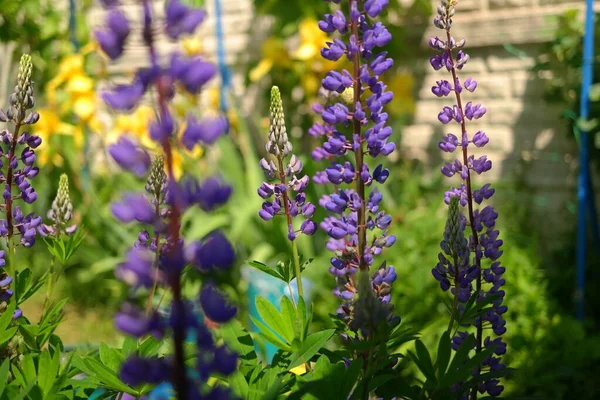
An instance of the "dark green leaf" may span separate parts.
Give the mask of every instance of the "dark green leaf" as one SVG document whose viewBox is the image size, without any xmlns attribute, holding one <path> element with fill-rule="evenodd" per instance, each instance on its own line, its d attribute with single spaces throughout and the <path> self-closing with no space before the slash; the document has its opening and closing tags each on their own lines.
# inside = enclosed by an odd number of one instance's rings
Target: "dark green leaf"
<svg viewBox="0 0 600 400">
<path fill-rule="evenodd" d="M 441 379 L 444 375 L 448 366 L 450 360 L 451 352 L 451 340 L 447 331 L 442 334 L 438 345 L 437 362 L 438 378 Z"/>
<path fill-rule="evenodd" d="M 278 272 L 277 271 L 262 263 L 258 261 L 247 261 L 248 265 L 249 265 L 267 274 L 283 281 L 286 282 L 285 278 Z"/>
<path fill-rule="evenodd" d="M 6 330 L 12 321 L 12 317 L 16 308 L 16 304 L 14 301 L 9 303 L 7 307 L 4 311 L 0 317 L 0 332 Z"/>
<path fill-rule="evenodd" d="M 253 341 L 251 335 L 244 329 L 239 321 L 235 320 L 221 326 L 219 332 L 230 350 L 236 353 L 243 362 L 251 362 L 257 359 Z"/>
<path fill-rule="evenodd" d="M 322 348 L 333 335 L 335 333 L 335 329 L 329 329 L 309 335 L 303 343 L 301 348 L 298 352 L 293 354 L 288 369 L 292 369 L 304 363 L 309 362 L 312 357 Z"/>
<path fill-rule="evenodd" d="M 7 382 L 8 382 L 9 376 L 9 369 L 10 363 L 7 357 L 0 366 L 0 397 L 3 393 Z"/>
<path fill-rule="evenodd" d="M 275 332 L 289 343 L 292 343 L 294 336 L 293 326 L 289 325 L 289 320 L 285 320 L 279 312 L 276 307 L 263 297 L 257 296 L 256 303 L 257 311 L 264 322 Z"/>
<path fill-rule="evenodd" d="M 265 340 L 273 344 L 282 350 L 291 351 L 290 345 L 286 343 L 272 332 L 272 330 L 264 324 L 255 318 L 251 316 L 250 317 L 253 323 L 259 328 L 260 332 L 260 336 Z"/>
<path fill-rule="evenodd" d="M 99 354 L 101 362 L 107 367 L 111 370 L 117 375 L 120 367 L 125 359 L 123 355 L 119 350 L 113 349 L 104 343 L 101 343 L 99 347 Z"/>
</svg>

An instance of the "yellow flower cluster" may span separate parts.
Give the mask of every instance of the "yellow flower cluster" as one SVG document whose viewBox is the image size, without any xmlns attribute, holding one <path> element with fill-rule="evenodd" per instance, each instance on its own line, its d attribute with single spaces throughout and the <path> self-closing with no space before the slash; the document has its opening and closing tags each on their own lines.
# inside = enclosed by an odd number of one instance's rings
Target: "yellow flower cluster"
<svg viewBox="0 0 600 400">
<path fill-rule="evenodd" d="M 264 42 L 261 49 L 261 60 L 257 66 L 250 71 L 249 77 L 252 82 L 258 81 L 275 69 L 292 70 L 301 77 L 301 85 L 309 98 L 315 96 L 319 88 L 321 77 L 328 71 L 336 68 L 337 63 L 323 59 L 320 55 L 320 51 L 328 39 L 327 35 L 319 29 L 317 20 L 306 18 L 300 22 L 298 31 L 299 45 L 291 51 L 287 49 L 284 39 L 272 37 Z"/>
<path fill-rule="evenodd" d="M 39 110 L 40 120 L 34 127 L 35 133 L 42 138 L 42 146 L 49 146 L 54 135 L 63 135 L 72 136 L 77 149 L 81 149 L 84 142 L 85 130 L 93 132 L 100 132 L 102 127 L 96 114 L 97 102 L 94 79 L 87 75 L 84 68 L 85 56 L 93 50 L 95 45 L 91 44 L 81 49 L 79 53 L 67 55 L 60 61 L 58 73 L 46 86 L 46 92 L 48 104 Z M 58 165 L 62 164 L 62 157 L 55 152 L 47 150 L 39 152 L 39 161 L 42 165 L 49 162 Z"/>
</svg>

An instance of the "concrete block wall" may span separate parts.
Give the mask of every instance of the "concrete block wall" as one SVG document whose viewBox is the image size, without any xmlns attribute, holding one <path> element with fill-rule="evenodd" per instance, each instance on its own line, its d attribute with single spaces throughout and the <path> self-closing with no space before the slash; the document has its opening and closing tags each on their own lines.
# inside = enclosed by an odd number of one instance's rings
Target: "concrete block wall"
<svg viewBox="0 0 600 400">
<path fill-rule="evenodd" d="M 577 149 L 566 120 L 561 117 L 563 106 L 549 104 L 543 100 L 544 84 L 531 69 L 542 46 L 551 40 L 557 25 L 557 16 L 569 9 L 579 9 L 583 18 L 584 2 L 568 0 L 459 0 L 454 21 L 454 36 L 457 40 L 466 38 L 466 52 L 472 57 L 460 73 L 462 80 L 471 76 L 479 82 L 475 93 L 463 92 L 464 101 L 481 102 L 487 109 L 487 113 L 482 119 L 468 124 L 469 133 L 473 134 L 479 130 L 484 130 L 490 138 L 490 144 L 481 153 L 487 154 L 494 164 L 493 170 L 486 174 L 485 180 L 502 181 L 513 199 L 527 201 L 535 207 L 531 222 L 542 225 L 538 232 L 554 234 L 558 226 L 566 232 L 575 226 L 573 209 L 577 179 Z M 437 98 L 430 91 L 436 80 L 449 79 L 446 70 L 434 71 L 425 61 L 412 68 L 419 86 L 415 94 L 417 98 L 415 116 L 410 125 L 402 129 L 400 147 L 403 157 L 420 160 L 428 173 L 438 173 L 443 157 L 437 146 L 442 135 L 451 132 L 460 137 L 457 125 L 443 126 L 436 118 L 443 106 L 454 104 L 451 98 Z M 423 55 L 429 54 L 427 40 L 432 36 L 440 35 L 440 31 L 431 26 L 426 28 L 421 40 Z M 600 2 L 595 5 L 600 11 Z"/>
</svg>

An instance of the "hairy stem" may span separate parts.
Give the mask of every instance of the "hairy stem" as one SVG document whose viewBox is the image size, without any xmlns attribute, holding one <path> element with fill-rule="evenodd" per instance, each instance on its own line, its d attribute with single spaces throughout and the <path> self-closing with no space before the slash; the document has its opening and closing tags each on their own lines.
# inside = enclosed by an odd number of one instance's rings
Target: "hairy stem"
<svg viewBox="0 0 600 400">
<path fill-rule="evenodd" d="M 454 322 L 457 312 L 458 301 L 459 281 L 458 257 L 455 253 L 453 256 L 455 274 L 454 275 L 454 291 L 453 302 L 451 310 L 451 314 L 449 324 L 447 330 L 448 334 L 451 335 Z"/>
<path fill-rule="evenodd" d="M 476 290 L 478 294 L 481 292 L 482 282 L 481 265 L 481 261 L 477 255 L 477 249 L 479 246 L 479 241 L 478 234 L 475 228 L 474 221 L 474 212 L 471 179 L 471 171 L 467 167 L 467 176 L 466 180 L 468 213 L 469 220 L 473 241 L 473 245 L 475 249 L 475 255 L 474 257 L 475 265 L 478 269 L 478 275 L 476 281 Z M 454 89 L 457 105 L 462 115 L 461 122 L 461 129 L 463 140 L 468 136 L 460 92 Z M 478 353 L 482 351 L 483 331 L 482 323 L 477 324 L 476 341 L 476 352 Z M 459 82 L 453 56 L 452 49 L 448 49 L 449 58 L 452 65 L 451 71 L 455 88 Z M 468 166 L 468 154 L 467 147 L 463 145 L 462 149 L 464 166 Z M 471 392 L 471 399 L 474 400 L 477 398 L 477 389 L 475 386 Z M 452 41 L 450 30 L 446 29 L 448 44 Z M 478 366 L 478 371 L 481 371 L 481 366 Z"/>
<path fill-rule="evenodd" d="M 7 200 L 5 209 L 8 233 L 8 250 L 9 254 L 8 273 L 16 282 L 16 264 L 14 259 L 16 253 L 15 245 L 13 239 L 14 230 L 13 219 L 13 209 L 12 186 L 14 177 L 13 174 L 13 169 L 11 166 L 11 161 L 15 155 L 15 154 L 19 132 L 22 124 L 22 120 L 16 123 L 12 139 L 10 150 L 8 157 L 8 165 L 6 177 L 6 184 L 9 189 L 11 194 Z M 13 293 L 14 299 L 18 299 L 17 287 L 16 283 L 13 287 Z"/>
<path fill-rule="evenodd" d="M 356 190 L 361 202 L 361 207 L 358 213 L 358 252 L 359 268 L 362 270 L 368 270 L 368 266 L 364 257 L 364 253 L 366 245 L 366 213 L 365 190 L 365 184 L 361 177 L 361 173 L 364 162 L 364 157 L 362 144 L 361 127 L 361 123 L 355 118 L 353 118 L 353 137 L 350 139 L 353 140 L 356 135 L 360 137 L 360 148 L 355 151 Z M 356 104 L 360 102 L 361 89 L 360 74 L 360 55 L 357 51 L 352 57 L 353 71 L 353 96 L 352 113 L 355 113 Z M 352 20 L 351 25 L 351 32 L 358 41 L 359 36 L 358 31 L 358 23 Z M 357 0 L 349 0 L 350 7 Z"/>
<path fill-rule="evenodd" d="M 47 277 L 46 295 L 43 307 L 42 317 L 51 305 L 51 300 L 53 289 L 55 277 L 55 265 L 56 261 L 55 257 L 52 257 L 50 267 L 48 278 Z"/>
<path fill-rule="evenodd" d="M 293 240 L 291 246 L 292 244 L 292 257 L 294 265 L 299 295 L 303 297 L 303 290 L 299 260 L 299 257 L 297 247 L 295 240 Z M 291 214 L 289 208 L 289 198 L 286 191 L 282 196 L 284 204 L 284 208 L 288 227 L 293 227 L 293 223 Z M 281 184 L 285 185 L 286 183 L 283 160 L 281 155 L 277 157 L 279 172 L 279 176 Z"/>
<path fill-rule="evenodd" d="M 172 383 L 177 395 L 177 400 L 185 400 L 187 396 L 187 383 L 184 348 L 184 342 L 186 338 L 185 322 L 181 321 L 173 325 L 174 356 L 172 372 Z M 168 247 L 167 257 L 171 265 L 171 269 L 178 268 L 178 249 L 180 238 L 180 227 L 181 209 L 179 203 L 176 198 L 171 207 L 168 225 L 168 236 L 172 245 Z M 142 0 L 144 11 L 144 30 L 143 34 L 144 40 L 149 49 L 151 65 L 158 66 L 158 57 L 154 44 L 154 38 L 152 28 L 152 14 L 149 0 Z M 172 313 L 183 316 L 185 311 L 182 297 L 181 278 L 179 270 L 171 270 L 168 274 L 168 283 L 173 294 Z M 168 84 L 159 78 L 157 84 L 159 117 L 162 122 L 168 113 Z M 171 144 L 167 138 L 162 143 L 167 168 L 168 182 L 172 184 L 176 184 L 173 165 L 173 156 Z"/>
</svg>

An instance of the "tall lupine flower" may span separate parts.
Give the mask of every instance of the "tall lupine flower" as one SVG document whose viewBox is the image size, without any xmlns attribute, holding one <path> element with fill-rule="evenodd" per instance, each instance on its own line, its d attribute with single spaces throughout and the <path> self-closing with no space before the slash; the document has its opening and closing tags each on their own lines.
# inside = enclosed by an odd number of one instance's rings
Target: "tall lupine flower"
<svg viewBox="0 0 600 400">
<path fill-rule="evenodd" d="M 65 174 L 60 175 L 59 188 L 56 196 L 52 203 L 51 208 L 47 214 L 48 219 L 53 222 L 49 225 L 45 224 L 40 225 L 38 231 L 41 236 L 58 236 L 61 234 L 71 235 L 76 232 L 78 228 L 77 224 L 69 224 L 72 217 L 73 207 L 70 198 L 68 176 Z"/>
<path fill-rule="evenodd" d="M 237 357 L 221 344 L 217 344 L 210 333 L 193 312 L 195 303 L 199 304 L 206 318 L 216 323 L 228 322 L 235 315 L 236 307 L 230 305 L 225 295 L 210 279 L 210 273 L 231 268 L 234 262 L 233 247 L 222 233 L 213 232 L 199 242 L 186 243 L 180 234 L 181 216 L 186 209 L 196 205 L 208 212 L 227 202 L 232 190 L 218 179 L 210 177 L 200 184 L 190 177 L 179 183 L 173 173 L 173 148 L 180 145 L 192 148 L 198 143 L 211 144 L 227 131 L 227 121 L 223 118 L 197 120 L 194 116 L 189 116 L 181 143 L 176 139 L 176 125 L 168 103 L 175 93 L 175 82 L 192 94 L 198 94 L 206 82 L 216 74 L 216 67 L 199 57 L 188 58 L 178 54 L 173 54 L 168 65 L 160 65 L 154 36 L 157 31 L 149 0 L 143 0 L 143 40 L 149 51 L 149 67 L 138 71 L 132 84 L 117 86 L 103 93 L 102 97 L 108 105 L 117 110 L 130 110 L 135 108 L 145 94 L 157 97 L 158 119 L 150 125 L 149 135 L 163 150 L 151 166 L 151 155 L 131 138 L 124 137 L 110 148 L 109 152 L 120 166 L 142 177 L 151 168 L 150 175 L 146 183 L 146 195 L 133 193 L 127 194 L 111 207 L 115 217 L 125 223 L 135 222 L 145 225 L 138 241 L 127 253 L 126 260 L 118 266 L 117 275 L 134 289 L 150 289 L 158 285 L 171 292 L 172 300 L 167 318 L 156 311 L 145 312 L 133 304 L 126 303 L 115 319 L 116 326 L 124 332 L 137 337 L 149 335 L 160 338 L 172 333 L 174 354 L 172 358 L 158 358 L 154 359 L 132 356 L 122 364 L 120 376 L 123 381 L 133 386 L 171 382 L 179 399 L 194 398 L 219 398 L 228 396 L 228 391 L 219 386 L 211 387 L 207 381 L 212 374 L 228 375 L 236 369 Z M 203 19 L 204 13 L 186 6 L 176 0 L 166 2 L 165 34 L 174 39 L 185 33 L 191 33 Z M 206 277 L 196 302 L 183 300 L 181 273 L 186 265 L 195 265 Z M 113 14 L 118 11 L 116 1 L 106 2 L 109 8 L 106 31 L 118 38 L 125 33 L 128 21 L 114 27 Z M 185 364 L 184 341 L 194 339 L 198 349 L 194 372 L 188 371 Z M 120 41 L 113 41 L 104 51 L 108 54 L 121 54 L 122 48 Z M 150 238 L 149 230 L 155 231 L 155 239 Z"/>
<path fill-rule="evenodd" d="M 467 129 L 468 121 L 479 119 L 486 113 L 486 107 L 470 102 L 463 104 L 463 91 L 474 92 L 478 83 L 470 77 L 462 81 L 457 76 L 470 58 L 463 50 L 465 40 L 456 41 L 451 35 L 452 19 L 455 13 L 456 0 L 443 0 L 434 19 L 434 25 L 445 32 L 444 37 L 430 38 L 429 45 L 438 52 L 429 61 L 436 71 L 444 68 L 451 74 L 451 81 L 443 80 L 437 82 L 432 91 L 437 97 L 445 97 L 453 93 L 457 103 L 443 108 L 437 118 L 445 125 L 455 121 L 460 128 L 460 138 L 451 133 L 445 135 L 439 146 L 442 151 L 452 153 L 460 147 L 463 156 L 442 166 L 442 173 L 449 177 L 459 175 L 462 181 L 458 188 L 452 188 L 445 196 L 446 203 L 451 205 L 449 221 L 442 246 L 445 255 L 450 256 L 450 260 L 441 254 L 439 263 L 433 270 L 434 277 L 439 281 L 444 292 L 452 286 L 457 305 L 452 316 L 473 293 L 473 280 L 478 302 L 490 296 L 497 297 L 489 311 L 475 321 L 476 333 L 476 351 L 480 352 L 485 346 L 494 346 L 494 355 L 484 361 L 475 374 L 480 374 L 482 370 L 498 371 L 504 368 L 500 356 L 506 353 L 506 346 L 501 337 L 506 331 L 503 315 L 508 309 L 502 303 L 505 293 L 502 287 L 505 282 L 502 276 L 505 270 L 498 260 L 502 253 L 501 247 L 503 243 L 495 226 L 498 215 L 492 206 L 475 208 L 495 193 L 489 183 L 474 189 L 471 179 L 472 173 L 481 174 L 491 169 L 493 163 L 484 155 L 477 157 L 469 152 L 470 144 L 480 149 L 490 141 L 482 130 L 469 137 Z M 504 390 L 498 379 L 490 379 L 472 390 L 470 398 L 475 399 L 478 391 L 497 397 Z M 456 350 L 469 334 L 460 330 L 453 339 L 453 346 Z M 467 248 L 459 238 L 464 224 L 469 225 L 470 233 Z M 466 218 L 457 209 L 456 202 L 466 209 Z M 494 335 L 484 336 L 484 327 Z M 457 223 L 457 214 L 466 222 Z"/>
<path fill-rule="evenodd" d="M 31 77 L 32 67 L 31 57 L 26 54 L 21 57 L 17 79 L 17 83 L 9 99 L 10 104 L 6 112 L 0 110 L 0 122 L 11 123 L 14 127 L 13 131 L 3 130 L 0 134 L 0 180 L 4 185 L 3 197 L 4 203 L 0 205 L 0 209 L 5 213 L 5 219 L 0 219 L 0 236 L 6 238 L 9 255 L 9 266 L 8 271 L 4 270 L 4 251 L 0 252 L 0 302 L 6 302 L 11 296 L 15 295 L 16 288 L 8 289 L 16 272 L 14 263 L 14 259 L 17 246 L 31 247 L 35 242 L 37 229 L 41 222 L 41 217 L 36 216 L 32 213 L 24 215 L 20 207 L 16 202 L 21 201 L 27 204 L 33 203 L 37 198 L 37 194 L 29 181 L 39 173 L 39 169 L 35 166 L 36 156 L 34 151 L 41 143 L 41 138 L 26 131 L 28 125 L 34 125 L 39 119 L 39 114 L 33 111 L 29 112 L 34 106 L 35 102 Z M 13 317 L 17 318 L 23 313 L 17 309 Z"/>
<path fill-rule="evenodd" d="M 311 135 L 325 137 L 325 143 L 313 152 L 313 158 L 317 160 L 326 159 L 331 160 L 331 165 L 315 177 L 315 182 L 335 184 L 336 192 L 321 199 L 320 204 L 333 214 L 320 225 L 330 237 L 327 247 L 336 254 L 331 260 L 331 273 L 337 278 L 338 286 L 334 293 L 345 302 L 337 312 L 352 329 L 368 336 L 381 322 L 363 316 L 378 316 L 391 322 L 396 321 L 388 304 L 390 297 L 390 285 L 397 278 L 393 267 L 382 263 L 372 277 L 370 285 L 365 285 L 365 277 L 374 261 L 374 257 L 395 242 L 396 238 L 386 232 L 392 218 L 379 208 L 383 197 L 374 184 L 386 182 L 390 171 L 379 164 L 371 171 L 364 159 L 366 154 L 374 158 L 388 155 L 395 150 L 394 142 L 387 142 L 393 130 L 387 125 L 388 116 L 383 107 L 394 98 L 379 77 L 393 66 L 393 62 L 386 52 L 377 53 L 377 49 L 390 43 L 391 35 L 383 24 L 374 20 L 389 3 L 384 0 L 334 0 L 336 4 L 345 3 L 347 7 L 330 14 L 326 14 L 319 24 L 321 31 L 338 34 L 320 53 L 328 60 L 336 61 L 345 55 L 352 64 L 352 71 L 330 71 L 322 82 L 323 90 L 334 103 L 326 106 L 317 105 L 312 108 L 322 117 L 323 122 L 315 124 L 309 131 Z M 376 295 L 383 310 L 363 309 L 357 311 L 357 307 L 375 307 L 370 293 L 362 293 L 365 301 L 361 300 L 360 288 L 370 288 Z M 357 280 L 354 275 L 357 270 L 363 271 Z M 357 291 L 360 298 L 356 302 Z"/>
<path fill-rule="evenodd" d="M 311 220 L 316 208 L 312 203 L 306 201 L 305 190 L 309 182 L 309 177 L 305 175 L 298 179 L 298 175 L 302 172 L 303 164 L 292 152 L 292 145 L 287 136 L 282 102 L 278 86 L 274 86 L 271 91 L 270 120 L 270 127 L 266 149 L 276 160 L 267 161 L 264 157 L 260 161 L 260 165 L 264 172 L 267 179 L 258 189 L 259 196 L 265 200 L 258 215 L 267 222 L 278 215 L 285 216 L 288 227 L 288 238 L 292 243 L 293 256 L 299 293 L 303 294 L 298 253 L 295 240 L 299 234 L 313 235 L 317 228 L 316 224 Z M 305 218 L 298 229 L 294 228 L 292 220 L 300 214 Z M 273 201 L 268 200 L 274 197 Z"/>
</svg>

